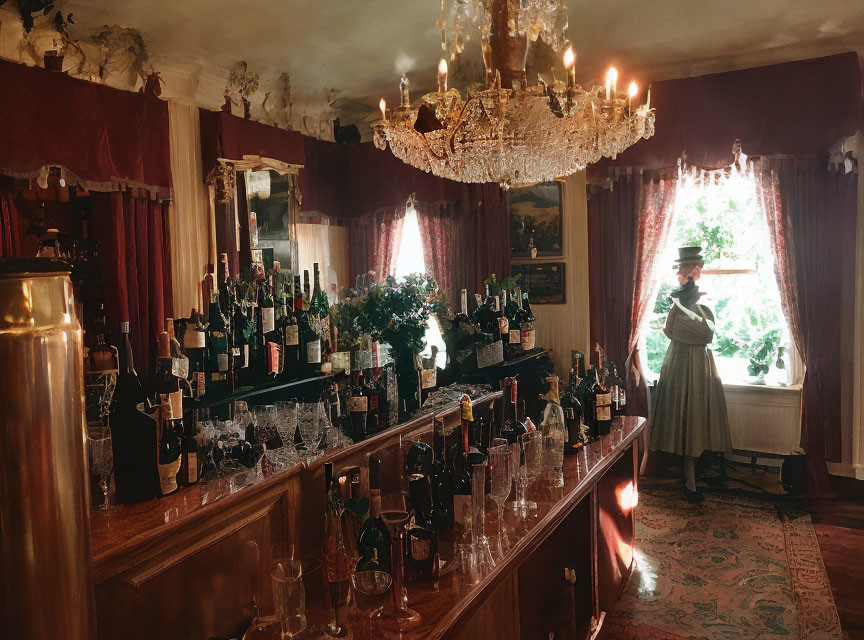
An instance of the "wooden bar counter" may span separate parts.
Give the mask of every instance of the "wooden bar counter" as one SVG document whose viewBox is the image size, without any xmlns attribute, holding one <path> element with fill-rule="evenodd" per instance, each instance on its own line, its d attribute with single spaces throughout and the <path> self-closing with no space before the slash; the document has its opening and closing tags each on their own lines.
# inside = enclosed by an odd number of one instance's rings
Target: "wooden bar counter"
<svg viewBox="0 0 864 640">
<path fill-rule="evenodd" d="M 294 544 L 303 561 L 310 632 L 297 637 L 317 637 L 311 631 L 333 617 L 326 605 L 320 561 L 324 519 L 324 462 L 332 462 L 336 471 L 357 465 L 362 469 L 362 489 L 368 488 L 368 456 L 375 452 L 399 462 L 410 440 L 430 441 L 436 418 L 449 430 L 458 425 L 458 407 L 454 405 L 391 428 L 364 441 L 330 453 L 307 468 L 300 465 L 268 476 L 258 470 L 243 478 L 205 483 L 183 489 L 164 499 L 120 508 L 111 513 L 92 512 L 91 524 L 100 640 L 241 638 L 257 603 L 261 616 L 272 611 L 270 548 L 279 541 Z M 407 581 L 409 605 L 423 616 L 419 627 L 408 638 L 550 638 L 589 638 L 602 612 L 610 608 L 631 571 L 636 489 L 636 439 L 645 424 L 642 418 L 616 418 L 612 432 L 576 455 L 565 457 L 564 486 L 553 490 L 540 480 L 529 489 L 528 498 L 539 505 L 531 517 L 523 519 L 510 507 L 504 520 L 510 547 L 491 572 L 474 585 L 467 582 L 452 560 L 454 540 L 447 534 L 438 539 L 444 568 L 438 581 Z M 475 416 L 488 414 L 501 399 L 500 391 L 475 399 Z M 387 494 L 386 479 L 382 476 L 383 503 L 399 499 L 397 486 Z M 496 518 L 491 510 L 487 515 L 487 534 L 495 536 Z M 367 637 L 360 627 L 351 630 L 354 638 Z M 251 631 L 247 637 L 279 637 Z"/>
</svg>

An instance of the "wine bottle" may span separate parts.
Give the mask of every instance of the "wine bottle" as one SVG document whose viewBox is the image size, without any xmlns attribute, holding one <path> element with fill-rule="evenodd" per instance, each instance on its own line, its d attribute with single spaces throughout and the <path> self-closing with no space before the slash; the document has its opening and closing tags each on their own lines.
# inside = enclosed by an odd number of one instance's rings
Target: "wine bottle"
<svg viewBox="0 0 864 640">
<path fill-rule="evenodd" d="M 437 553 L 437 535 L 432 524 L 433 507 L 432 490 L 430 474 L 432 461 L 432 452 L 430 447 L 424 443 L 414 442 L 406 455 L 406 467 L 405 471 L 408 481 L 408 506 L 411 516 L 407 535 L 408 545 L 408 565 L 418 578 L 431 578 L 435 553 Z"/>
<path fill-rule="evenodd" d="M 220 305 L 219 298 L 215 298 L 211 301 L 208 315 L 209 319 L 207 342 L 209 343 L 209 364 L 208 369 L 210 373 L 208 392 L 214 395 L 222 394 L 226 392 L 233 392 L 233 363 L 231 355 L 228 328 Z"/>
<path fill-rule="evenodd" d="M 298 324 L 300 325 L 300 338 L 303 344 L 303 351 L 305 355 L 304 367 L 307 376 L 312 376 L 320 373 L 322 358 L 322 351 L 321 336 L 315 328 L 317 321 L 311 303 L 311 294 L 309 288 L 309 270 L 304 270 L 304 297 L 308 304 L 308 309 L 305 309 Z"/>
<path fill-rule="evenodd" d="M 180 422 L 183 426 L 181 445 L 181 460 L 180 471 L 178 475 L 180 484 L 187 486 L 197 484 L 199 477 L 199 472 L 197 452 L 197 422 L 192 414 L 186 416 L 186 420 Z"/>
<path fill-rule="evenodd" d="M 366 567 L 373 559 L 385 573 L 390 571 L 390 554 L 391 540 L 389 532 L 380 517 L 381 510 L 380 471 L 380 455 L 376 453 L 369 456 L 369 516 L 364 522 L 359 536 L 358 547 L 361 559 L 358 565 L 358 570 L 362 570 L 359 564 L 363 563 Z"/>
<path fill-rule="evenodd" d="M 189 363 L 191 396 L 193 400 L 201 400 L 205 396 L 207 387 L 207 366 L 209 358 L 207 350 L 206 335 L 207 328 L 197 310 L 193 308 L 187 322 L 183 337 L 183 348 L 188 355 Z"/>
<path fill-rule="evenodd" d="M 593 389 L 595 397 L 595 416 L 597 432 L 598 437 L 610 433 L 612 416 L 612 395 L 610 390 L 606 383 L 606 376 L 604 364 L 603 352 L 598 342 L 595 347 L 595 351 L 597 355 L 597 363 L 595 366 L 595 385 Z"/>
<path fill-rule="evenodd" d="M 351 393 L 348 399 L 348 405 L 351 421 L 351 437 L 355 443 L 362 441 L 367 437 L 368 398 L 366 389 L 362 382 L 362 372 L 356 372 L 355 383 L 351 390 Z"/>
<path fill-rule="evenodd" d="M 522 351 L 529 351 L 535 348 L 535 318 L 531 310 L 527 292 L 522 293 L 520 324 L 521 340 Z"/>
<path fill-rule="evenodd" d="M 156 365 L 157 392 L 161 410 L 162 427 L 158 448 L 158 460 L 160 495 L 165 497 L 178 489 L 177 477 L 181 463 L 181 446 L 183 412 L 182 403 L 182 392 L 177 378 L 172 373 L 171 343 L 168 332 L 162 332 L 157 336 L 158 354 Z"/>
<path fill-rule="evenodd" d="M 434 456 L 432 481 L 433 485 L 433 526 L 439 532 L 451 529 L 454 525 L 453 512 L 453 489 L 452 468 L 448 465 L 446 436 L 443 421 L 437 418 L 434 420 L 433 443 L 433 452 Z"/>
<path fill-rule="evenodd" d="M 120 356 L 120 370 L 117 379 L 110 418 L 112 437 L 116 499 L 120 504 L 131 504 L 145 501 L 155 498 L 159 491 L 159 481 L 157 451 L 157 422 L 152 414 L 153 408 L 149 403 L 140 380 L 135 369 L 133 353 L 129 336 L 130 322 L 122 322 L 120 328 L 122 338 Z"/>
<path fill-rule="evenodd" d="M 509 352 L 509 319 L 506 313 L 507 303 L 507 290 L 502 288 L 496 302 L 497 307 L 496 314 L 500 338 L 502 341 L 505 352 Z"/>
<path fill-rule="evenodd" d="M 473 419 L 473 412 L 470 397 L 464 393 L 460 401 L 460 432 L 462 443 L 461 450 L 454 461 L 453 476 L 453 514 L 455 525 L 463 532 L 470 530 L 472 488 L 471 483 L 471 470 L 468 460 L 468 456 L 470 448 L 469 441 L 469 436 Z"/>
<path fill-rule="evenodd" d="M 373 370 L 369 369 L 364 375 L 365 379 L 365 393 L 368 399 L 367 427 L 366 428 L 367 434 L 373 434 L 378 433 L 381 429 L 379 406 L 379 396 L 376 381 L 377 377 L 373 374 Z"/>
<path fill-rule="evenodd" d="M 471 321 L 468 314 L 467 289 L 461 289 L 460 294 L 460 312 L 453 317 L 452 323 L 454 327 L 458 327 L 461 324 L 469 325 Z"/>
</svg>

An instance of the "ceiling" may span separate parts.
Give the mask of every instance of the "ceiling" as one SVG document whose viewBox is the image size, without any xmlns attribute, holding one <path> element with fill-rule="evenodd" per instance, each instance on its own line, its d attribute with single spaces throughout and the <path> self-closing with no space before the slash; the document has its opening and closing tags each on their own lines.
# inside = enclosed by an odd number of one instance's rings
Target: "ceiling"
<svg viewBox="0 0 864 640">
<path fill-rule="evenodd" d="M 342 101 L 373 106 L 381 94 L 394 101 L 398 95 L 398 75 L 406 70 L 416 91 L 432 89 L 437 61 L 441 56 L 440 33 L 435 24 L 440 4 L 435 0 L 259 0 L 252 2 L 217 0 L 143 0 L 120 2 L 113 0 L 68 0 L 57 5 L 75 14 L 76 28 L 89 32 L 105 24 L 135 27 L 141 30 L 154 56 L 225 68 L 242 59 L 264 79 L 288 72 L 293 94 L 335 92 Z M 644 82 L 665 77 L 681 76 L 864 48 L 864 2 L 857 0 L 728 0 L 721 2 L 685 0 L 568 0 L 570 40 L 576 45 L 578 74 L 582 80 L 598 80 L 607 66 L 615 63 L 626 82 L 632 75 Z M 480 54 L 475 38 L 456 66 L 453 85 L 461 87 L 480 78 Z M 557 64 L 558 56 L 541 50 L 532 57 L 534 71 Z"/>
</svg>

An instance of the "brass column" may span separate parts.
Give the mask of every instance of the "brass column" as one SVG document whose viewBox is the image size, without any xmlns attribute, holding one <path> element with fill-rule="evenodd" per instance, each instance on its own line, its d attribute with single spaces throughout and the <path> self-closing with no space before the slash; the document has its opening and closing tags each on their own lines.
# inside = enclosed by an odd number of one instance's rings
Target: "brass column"
<svg viewBox="0 0 864 640">
<path fill-rule="evenodd" d="M 96 639 L 95 604 L 89 522 L 89 504 L 84 403 L 82 331 L 75 312 L 72 288 L 66 263 L 48 259 L 0 259 L 0 586 L 0 637 L 34 640 L 92 640 Z"/>
</svg>

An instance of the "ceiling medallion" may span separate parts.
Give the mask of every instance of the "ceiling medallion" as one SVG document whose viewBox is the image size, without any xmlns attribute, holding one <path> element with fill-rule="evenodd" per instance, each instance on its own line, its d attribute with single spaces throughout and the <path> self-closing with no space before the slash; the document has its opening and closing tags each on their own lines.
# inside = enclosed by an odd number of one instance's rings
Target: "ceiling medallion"
<svg viewBox="0 0 864 640">
<path fill-rule="evenodd" d="M 567 27 L 566 9 L 559 0 L 443 0 L 439 23 L 443 36 L 442 46 L 452 59 L 463 50 L 471 26 L 479 26 L 486 76 L 485 89 L 469 90 L 466 98 L 447 84 L 447 61 L 442 58 L 438 70 L 438 91 L 424 95 L 418 106 L 411 106 L 408 79 L 403 75 L 400 84 L 400 106 L 388 111 L 383 97 L 380 103 L 381 119 L 373 123 L 374 143 L 380 150 L 390 146 L 392 153 L 404 162 L 442 178 L 471 183 L 498 182 L 504 189 L 514 185 L 546 181 L 571 174 L 604 157 L 613 158 L 642 138 L 653 136 L 655 113 L 650 107 L 650 89 L 645 104 L 637 104 L 638 87 L 631 82 L 625 95 L 618 97 L 616 69 L 609 69 L 604 86 L 585 88 L 575 83 L 575 54 L 569 46 L 563 56 L 566 80 L 528 86 L 525 65 L 529 44 L 540 38 L 558 52 L 566 43 L 564 32 Z"/>
</svg>

